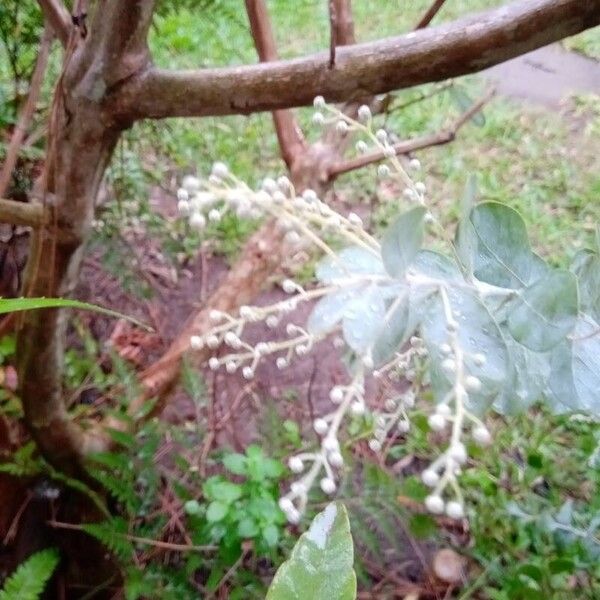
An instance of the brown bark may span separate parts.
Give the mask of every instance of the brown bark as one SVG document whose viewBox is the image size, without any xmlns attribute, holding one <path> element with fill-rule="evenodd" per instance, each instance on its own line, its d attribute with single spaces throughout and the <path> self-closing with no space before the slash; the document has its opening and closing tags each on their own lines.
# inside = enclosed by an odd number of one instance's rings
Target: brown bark
<svg viewBox="0 0 600 600">
<path fill-rule="evenodd" d="M 246 0 L 245 3 L 252 34 L 260 61 L 265 62 L 277 60 L 278 55 L 269 16 L 264 0 Z M 307 149 L 304 137 L 294 116 L 290 110 L 278 110 L 273 112 L 273 118 L 282 158 L 290 169 L 297 155 Z"/>
<path fill-rule="evenodd" d="M 427 11 L 423 15 L 415 27 L 415 29 L 421 29 L 427 27 L 435 16 L 441 9 L 445 2 L 445 0 L 434 0 L 434 1 Z"/>
<path fill-rule="evenodd" d="M 91 36 L 85 40 L 72 34 L 65 57 L 65 66 L 55 93 L 45 168 L 38 193 L 42 202 L 53 206 L 53 224 L 33 231 L 28 262 L 25 270 L 24 289 L 30 296 L 69 296 L 75 286 L 86 241 L 90 233 L 97 191 L 121 131 L 129 123 L 112 119 L 103 107 L 106 92 L 119 83 L 119 77 L 126 78 L 147 63 L 146 35 L 153 3 L 142 0 L 130 3 L 126 7 L 118 0 L 106 1 L 96 12 Z M 55 465 L 68 472 L 76 472 L 80 457 L 94 448 L 94 439 L 69 417 L 64 403 L 62 385 L 66 315 L 63 310 L 49 309 L 25 313 L 17 337 L 17 363 L 21 398 L 28 427 L 46 458 Z"/>
<path fill-rule="evenodd" d="M 310 104 L 315 96 L 320 94 L 330 101 L 346 101 L 476 72 L 600 24 L 600 0 L 521 0 L 508 5 L 433 28 L 422 29 L 402 36 L 338 49 L 335 68 L 330 69 L 328 52 L 302 58 L 250 66 L 178 71 L 151 69 L 122 88 L 114 98 L 113 111 L 134 118 L 160 118 L 176 116 L 196 116 L 241 114 Z"/>
<path fill-rule="evenodd" d="M 71 27 L 71 19 L 68 11 L 61 0 L 37 0 L 43 12 L 46 19 L 50 24 L 54 32 L 61 43 L 65 48 L 69 39 L 69 34 Z"/>
</svg>

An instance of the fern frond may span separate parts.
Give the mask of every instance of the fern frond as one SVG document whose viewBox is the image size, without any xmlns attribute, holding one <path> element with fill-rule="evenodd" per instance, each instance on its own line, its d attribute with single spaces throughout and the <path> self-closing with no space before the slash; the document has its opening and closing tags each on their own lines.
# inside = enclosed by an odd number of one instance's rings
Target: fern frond
<svg viewBox="0 0 600 600">
<path fill-rule="evenodd" d="M 0 600 L 37 600 L 43 592 L 47 582 L 52 575 L 59 561 L 59 555 L 57 550 L 53 548 L 35 553 L 19 566 L 13 574 L 7 579 L 3 588 L 0 592 Z"/>
</svg>

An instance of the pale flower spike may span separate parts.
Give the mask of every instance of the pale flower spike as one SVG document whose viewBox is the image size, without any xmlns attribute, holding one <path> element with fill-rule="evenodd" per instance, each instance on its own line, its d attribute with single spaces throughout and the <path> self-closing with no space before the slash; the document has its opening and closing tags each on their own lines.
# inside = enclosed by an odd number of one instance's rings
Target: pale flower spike
<svg viewBox="0 0 600 600">
<path fill-rule="evenodd" d="M 320 327 L 287 322 L 284 336 L 252 345 L 245 341 L 245 330 L 249 323 L 264 322 L 269 330 L 274 330 L 302 304 L 345 294 L 350 299 L 370 289 L 399 283 L 386 274 L 346 270 L 337 253 L 326 241 L 333 234 L 344 246 L 357 248 L 375 261 L 381 260 L 381 244 L 366 231 L 362 220 L 355 212 L 344 217 L 324 203 L 313 190 L 307 189 L 300 195 L 287 177 L 265 178 L 258 189 L 253 189 L 234 175 L 224 163 L 216 162 L 208 179 L 186 176 L 177 194 L 178 210 L 193 229 L 202 230 L 208 221 L 218 222 L 228 210 L 243 218 L 273 217 L 290 247 L 317 247 L 336 268 L 310 290 L 291 279 L 282 280 L 281 286 L 286 298 L 266 306 L 241 306 L 237 315 L 214 310 L 208 315 L 213 327 L 207 333 L 190 337 L 190 349 L 195 350 L 222 348 L 218 356 L 212 356 L 207 364 L 212 371 L 222 368 L 229 374 L 239 370 L 245 379 L 252 379 L 261 361 L 271 359 L 279 370 L 288 368 L 297 357 L 305 356 L 318 343 L 331 336 L 335 349 L 348 344 L 339 320 Z M 288 460 L 289 471 L 298 476 L 278 503 L 290 523 L 299 523 L 306 508 L 310 491 L 317 485 L 328 496 L 335 494 L 344 460 L 339 434 L 347 418 L 369 418 L 374 425 L 368 446 L 372 452 L 383 452 L 390 441 L 409 434 L 411 427 L 410 414 L 420 394 L 422 365 L 430 351 L 419 336 L 413 335 L 405 348 L 399 348 L 385 364 L 375 364 L 372 346 L 355 350 L 356 357 L 350 384 L 333 386 L 328 395 L 333 407 L 329 413 L 316 418 L 313 424 L 314 435 L 319 441 L 319 448 L 292 456 Z M 450 440 L 444 452 L 422 472 L 422 482 L 432 490 L 425 500 L 426 509 L 434 515 L 445 513 L 449 518 L 462 519 L 465 515 L 464 504 L 457 477 L 469 457 L 462 437 L 469 429 L 474 443 L 484 446 L 492 442 L 491 434 L 482 422 L 467 410 L 468 395 L 481 391 L 482 381 L 468 370 L 465 360 L 476 367 L 484 365 L 487 357 L 482 353 L 466 356 L 460 344 L 460 326 L 451 309 L 443 280 L 424 279 L 408 269 L 403 285 L 438 293 L 444 309 L 447 338 L 437 347 L 450 388 L 445 398 L 428 417 L 429 428 L 439 436 L 449 430 Z M 350 118 L 319 96 L 314 99 L 314 123 L 329 124 L 342 134 L 357 134 L 363 137 L 356 142 L 356 152 L 363 154 L 371 149 L 382 151 L 389 161 L 377 167 L 378 176 L 400 184 L 405 199 L 411 203 L 424 204 L 426 200 L 426 184 L 411 179 L 396 153 L 386 130 L 373 128 L 373 116 L 368 106 L 360 106 L 357 121 Z M 411 388 L 386 398 L 381 409 L 369 410 L 365 393 L 365 377 L 368 373 L 379 380 L 396 381 L 401 378 L 412 383 Z M 420 162 L 413 157 L 406 165 L 411 172 L 420 171 Z M 427 224 L 435 220 L 428 211 L 424 220 Z"/>
</svg>

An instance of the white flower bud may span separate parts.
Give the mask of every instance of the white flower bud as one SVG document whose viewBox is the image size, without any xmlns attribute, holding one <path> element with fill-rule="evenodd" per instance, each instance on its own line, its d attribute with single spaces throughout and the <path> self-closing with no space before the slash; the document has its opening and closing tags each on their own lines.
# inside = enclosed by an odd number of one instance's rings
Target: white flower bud
<svg viewBox="0 0 600 600">
<path fill-rule="evenodd" d="M 405 188 L 403 192 L 403 195 L 409 200 L 414 200 L 416 196 L 416 195 L 414 190 L 410 188 Z"/>
<path fill-rule="evenodd" d="M 270 329 L 276 328 L 279 322 L 279 318 L 275 315 L 270 315 L 266 318 L 265 323 Z"/>
<path fill-rule="evenodd" d="M 260 342 L 256 345 L 255 349 L 255 353 L 259 356 L 263 356 L 268 353 L 270 349 L 270 345 L 268 343 L 264 342 Z"/>
<path fill-rule="evenodd" d="M 431 212 L 427 212 L 424 217 L 424 221 L 426 224 L 430 224 L 434 222 L 436 220 Z"/>
<path fill-rule="evenodd" d="M 190 212 L 190 204 L 188 200 L 182 199 L 180 200 L 179 200 L 177 205 L 178 211 L 182 216 L 189 216 Z"/>
<path fill-rule="evenodd" d="M 335 452 L 331 452 L 328 456 L 328 460 L 331 466 L 337 468 L 341 467 L 344 463 L 343 457 L 341 453 L 338 451 L 333 451 Z"/>
<path fill-rule="evenodd" d="M 247 366 L 242 369 L 242 374 L 245 379 L 252 379 L 254 375 L 254 370 L 249 366 Z"/>
<path fill-rule="evenodd" d="M 448 517 L 458 520 L 464 517 L 464 511 L 463 507 L 461 503 L 457 501 L 449 501 L 446 506 L 446 513 Z"/>
<path fill-rule="evenodd" d="M 318 197 L 315 191 L 309 188 L 308 188 L 303 191 L 302 196 L 307 202 L 313 202 L 318 200 Z"/>
<path fill-rule="evenodd" d="M 301 238 L 298 232 L 294 230 L 291 230 L 285 234 L 285 242 L 291 245 L 295 245 L 299 243 L 301 239 Z"/>
<path fill-rule="evenodd" d="M 304 464 L 302 460 L 298 457 L 294 456 L 289 459 L 288 464 L 289 467 L 292 472 L 297 473 L 301 473 L 304 468 Z"/>
<path fill-rule="evenodd" d="M 442 369 L 448 373 L 451 374 L 456 372 L 456 363 L 454 359 L 450 358 L 447 358 L 442 361 Z"/>
<path fill-rule="evenodd" d="M 451 353 L 452 351 L 452 349 L 450 345 L 446 343 L 444 343 L 440 345 L 440 352 L 445 355 L 447 355 Z"/>
<path fill-rule="evenodd" d="M 418 182 L 416 182 L 415 187 L 418 193 L 423 194 L 426 192 L 426 187 L 424 183 L 420 181 Z"/>
<path fill-rule="evenodd" d="M 278 190 L 273 193 L 273 200 L 276 202 L 281 203 L 285 202 L 287 198 L 286 197 L 284 193 Z"/>
<path fill-rule="evenodd" d="M 451 414 L 451 410 L 448 404 L 443 403 L 436 405 L 435 411 L 436 413 L 441 415 L 445 417 L 447 417 Z"/>
<path fill-rule="evenodd" d="M 222 162 L 215 162 L 212 167 L 211 173 L 217 177 L 221 178 L 225 178 L 229 174 L 229 170 L 226 164 Z"/>
<path fill-rule="evenodd" d="M 278 357 L 276 360 L 276 367 L 280 370 L 282 370 L 288 366 L 288 362 L 286 358 L 284 357 Z"/>
<path fill-rule="evenodd" d="M 343 120 L 339 120 L 336 124 L 336 131 L 341 134 L 346 134 L 349 130 L 349 126 L 347 122 Z"/>
<path fill-rule="evenodd" d="M 322 491 L 328 495 L 329 495 L 333 494 L 336 490 L 336 485 L 333 479 L 329 478 L 325 478 L 321 479 L 320 484 Z"/>
<path fill-rule="evenodd" d="M 373 369 L 374 365 L 374 361 L 371 355 L 369 354 L 366 355 L 362 357 L 362 362 L 364 366 L 368 369 Z"/>
<path fill-rule="evenodd" d="M 231 374 L 232 373 L 233 373 L 237 370 L 237 366 L 235 362 L 233 361 L 227 361 L 225 365 L 226 371 Z"/>
<path fill-rule="evenodd" d="M 219 338 L 215 335 L 210 335 L 206 338 L 206 342 L 207 346 L 211 349 L 214 349 L 218 347 L 220 342 L 219 343 Z"/>
<path fill-rule="evenodd" d="M 191 216 L 189 222 L 191 227 L 200 230 L 204 228 L 206 224 L 206 220 L 203 214 L 199 212 L 194 212 Z"/>
<path fill-rule="evenodd" d="M 358 401 L 353 402 L 351 406 L 351 413 L 356 416 L 361 416 L 365 414 L 366 408 L 364 402 L 360 401 L 356 400 Z"/>
<path fill-rule="evenodd" d="M 224 335 L 224 340 L 225 344 L 235 349 L 241 348 L 241 341 L 237 335 L 233 331 L 229 331 Z"/>
<path fill-rule="evenodd" d="M 375 439 L 371 439 L 368 443 L 369 448 L 374 452 L 379 452 L 381 449 L 381 443 L 379 440 Z"/>
<path fill-rule="evenodd" d="M 400 433 L 407 433 L 410 429 L 410 422 L 407 420 L 403 419 L 399 421 L 398 422 L 397 427 Z"/>
<path fill-rule="evenodd" d="M 189 194 L 187 190 L 183 188 L 179 188 L 177 191 L 177 197 L 178 201 L 188 201 L 189 199 Z"/>
<path fill-rule="evenodd" d="M 481 353 L 478 353 L 474 355 L 473 359 L 476 366 L 482 366 L 486 363 L 486 359 L 485 355 Z"/>
<path fill-rule="evenodd" d="M 327 452 L 332 452 L 339 451 L 339 444 L 338 440 L 334 437 L 329 436 L 324 438 L 322 442 L 322 448 Z"/>
<path fill-rule="evenodd" d="M 313 106 L 316 108 L 321 108 L 325 107 L 326 103 L 324 97 L 320 95 L 319 95 L 314 98 L 313 102 Z"/>
<path fill-rule="evenodd" d="M 250 319 L 254 316 L 254 312 L 252 308 L 249 306 L 244 305 L 240 307 L 239 313 L 241 318 L 244 319 Z"/>
<path fill-rule="evenodd" d="M 445 504 L 443 499 L 438 495 L 430 495 L 425 498 L 425 506 L 428 511 L 433 514 L 441 514 L 444 512 Z"/>
<path fill-rule="evenodd" d="M 432 469 L 427 469 L 422 472 L 421 477 L 422 482 L 428 487 L 434 488 L 439 482 L 440 478 L 437 472 Z"/>
<path fill-rule="evenodd" d="M 436 413 L 428 417 L 428 423 L 430 428 L 434 431 L 442 431 L 446 426 L 446 418 L 442 415 Z"/>
<path fill-rule="evenodd" d="M 281 176 L 277 178 L 277 184 L 281 190 L 285 192 L 289 191 L 293 187 L 291 182 L 289 178 L 285 176 Z"/>
<path fill-rule="evenodd" d="M 219 210 L 217 209 L 211 209 L 208 214 L 208 217 L 209 221 L 214 222 L 218 222 L 221 218 L 221 214 Z"/>
<path fill-rule="evenodd" d="M 386 145 L 384 149 L 384 155 L 388 158 L 394 157 L 396 155 L 396 151 L 394 147 L 390 145 Z"/>
<path fill-rule="evenodd" d="M 338 386 L 337 386 L 333 388 L 332 388 L 329 395 L 330 399 L 334 404 L 338 404 L 341 403 L 344 397 L 344 392 L 342 388 Z"/>
<path fill-rule="evenodd" d="M 415 404 L 415 399 L 414 395 L 409 393 L 409 394 L 405 396 L 402 400 L 405 407 L 409 408 L 413 408 Z"/>
<path fill-rule="evenodd" d="M 372 115 L 370 108 L 366 105 L 361 105 L 358 110 L 357 114 L 360 121 L 365 122 L 369 121 L 371 119 Z"/>
<path fill-rule="evenodd" d="M 313 423 L 313 427 L 315 431 L 317 434 L 322 435 L 326 433 L 328 429 L 328 425 L 326 421 L 325 420 L 321 418 L 316 418 Z"/>
<path fill-rule="evenodd" d="M 312 121 L 315 125 L 319 125 L 320 126 L 324 124 L 326 119 L 325 120 L 325 116 L 322 113 L 318 111 L 314 113 L 312 117 Z"/>
<path fill-rule="evenodd" d="M 419 160 L 416 158 L 414 158 L 409 161 L 409 167 L 414 170 L 418 170 L 421 168 L 421 164 Z"/>
<path fill-rule="evenodd" d="M 200 186 L 200 180 L 194 176 L 188 175 L 183 178 L 182 183 L 182 188 L 191 194 L 199 190 Z"/>
<path fill-rule="evenodd" d="M 292 280 L 291 279 L 287 279 L 282 282 L 281 286 L 284 292 L 288 294 L 291 294 L 295 293 L 298 287 L 296 283 Z"/>
<path fill-rule="evenodd" d="M 382 129 L 378 129 L 376 132 L 376 136 L 377 140 L 381 143 L 385 143 L 388 139 L 388 135 L 386 131 Z"/>
<path fill-rule="evenodd" d="M 278 188 L 276 181 L 271 178 L 267 177 L 263 181 L 261 186 L 263 190 L 271 194 L 272 194 L 279 189 Z"/>
<path fill-rule="evenodd" d="M 192 335 L 190 338 L 190 345 L 193 350 L 198 350 L 202 349 L 204 345 L 204 341 L 202 337 L 196 335 Z"/>
<path fill-rule="evenodd" d="M 367 152 L 368 150 L 368 146 L 366 142 L 362 140 L 358 140 L 355 146 L 356 150 L 359 154 L 363 154 Z"/>
<path fill-rule="evenodd" d="M 490 444 L 492 440 L 491 434 L 487 428 L 483 425 L 479 425 L 473 429 L 472 435 L 476 443 L 482 446 L 486 446 Z"/>
<path fill-rule="evenodd" d="M 220 310 L 212 309 L 209 314 L 209 318 L 212 322 L 216 322 L 221 320 L 223 316 L 223 314 Z"/>
<path fill-rule="evenodd" d="M 293 503 L 290 499 L 286 497 L 282 497 L 281 499 L 280 497 L 278 504 L 283 513 L 287 513 L 293 510 L 295 510 Z"/>
<path fill-rule="evenodd" d="M 390 174 L 390 170 L 389 166 L 385 164 L 382 164 L 378 166 L 377 172 L 379 177 L 383 179 L 387 178 Z"/>
<path fill-rule="evenodd" d="M 465 389 L 469 392 L 477 392 L 481 390 L 482 384 L 480 379 L 472 375 L 470 375 L 465 378 Z"/>
<path fill-rule="evenodd" d="M 297 356 L 302 356 L 306 355 L 309 351 L 309 349 L 307 345 L 303 344 L 298 344 L 295 348 L 295 352 Z"/>
<path fill-rule="evenodd" d="M 457 442 L 451 446 L 448 450 L 448 455 L 459 464 L 464 464 L 467 459 L 467 454 L 465 446 L 461 442 Z"/>
<path fill-rule="evenodd" d="M 208 364 L 210 369 L 213 370 L 217 370 L 219 367 L 219 359 L 215 357 L 211 357 L 209 360 Z"/>
<path fill-rule="evenodd" d="M 290 511 L 286 512 L 286 517 L 289 523 L 292 524 L 298 524 L 301 518 L 301 514 L 297 509 L 293 508 Z"/>
</svg>

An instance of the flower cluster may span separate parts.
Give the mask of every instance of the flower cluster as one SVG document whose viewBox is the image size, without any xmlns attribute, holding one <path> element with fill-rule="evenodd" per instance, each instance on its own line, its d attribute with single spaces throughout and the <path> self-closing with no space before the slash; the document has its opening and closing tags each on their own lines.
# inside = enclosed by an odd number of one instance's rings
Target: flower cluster
<svg viewBox="0 0 600 600">
<path fill-rule="evenodd" d="M 310 189 L 298 193 L 288 178 L 264 179 L 258 189 L 253 189 L 230 172 L 226 164 L 215 163 L 209 178 L 186 177 L 178 194 L 178 209 L 193 228 L 203 229 L 208 221 L 218 221 L 229 210 L 244 218 L 272 217 L 289 245 L 311 244 L 324 253 L 335 267 L 314 288 L 306 289 L 290 278 L 280 284 L 288 297 L 269 306 L 242 306 L 236 315 L 214 310 L 208 315 L 213 325 L 208 334 L 191 336 L 190 345 L 193 350 L 222 348 L 221 354 L 210 357 L 208 365 L 213 371 L 222 368 L 228 373 L 241 372 L 244 378 L 252 379 L 261 360 L 271 358 L 279 369 L 287 368 L 296 356 L 303 356 L 327 336 L 335 336 L 335 345 L 348 344 L 356 354 L 350 384 L 334 386 L 330 393 L 333 411 L 314 420 L 313 427 L 319 439 L 319 449 L 291 456 L 288 468 L 299 477 L 280 500 L 280 506 L 290 522 L 297 523 L 305 510 L 310 490 L 317 483 L 325 494 L 334 494 L 338 486 L 339 472 L 344 463 L 339 436 L 345 417 L 370 414 L 374 425 L 369 447 L 374 452 L 382 451 L 386 441 L 398 433 L 405 434 L 410 430 L 410 412 L 418 398 L 421 385 L 416 383 L 423 366 L 430 358 L 431 348 L 416 334 L 383 365 L 375 365 L 371 345 L 359 350 L 349 342 L 343 323 L 349 312 L 323 319 L 325 325 L 315 331 L 311 327 L 289 322 L 284 328 L 280 326 L 301 303 L 331 298 L 343 304 L 365 290 L 397 294 L 399 302 L 409 288 L 422 288 L 429 295 L 437 294 L 443 303 L 447 338 L 435 351 L 443 356 L 442 368 L 451 384 L 448 392 L 427 420 L 433 432 L 443 432 L 451 425 L 450 441 L 447 447 L 422 474 L 422 481 L 433 490 L 424 503 L 430 512 L 459 519 L 464 516 L 464 505 L 457 477 L 468 458 L 463 436 L 469 430 L 475 442 L 484 445 L 491 441 L 490 433 L 482 422 L 467 409 L 469 395 L 478 392 L 482 385 L 480 379 L 468 371 L 459 334 L 459 325 L 451 308 L 444 280 L 417 274 L 409 268 L 401 278 L 393 278 L 383 270 L 381 244 L 365 228 L 359 216 L 353 213 L 343 216 L 332 209 Z M 358 121 L 350 118 L 319 97 L 315 99 L 315 122 L 321 125 L 331 124 L 341 135 L 358 134 L 357 152 L 379 151 L 388 161 L 378 167 L 378 176 L 395 179 L 404 186 L 405 199 L 420 206 L 426 202 L 426 187 L 421 181 L 414 182 L 407 172 L 421 168 L 416 158 L 403 164 L 385 130 L 375 129 L 370 109 L 362 105 L 358 111 Z M 365 400 L 365 378 L 369 373 L 380 380 L 401 378 L 415 384 L 403 393 L 394 392 L 383 402 L 383 410 L 370 411 Z M 326 240 L 332 239 L 358 250 L 376 266 L 370 271 L 366 266 L 349 271 L 336 250 Z M 285 335 L 253 345 L 245 341 L 245 330 L 249 323 L 263 322 L 272 330 L 285 331 Z M 469 364 L 485 365 L 485 354 L 468 355 Z M 387 312 L 393 311 L 398 303 L 394 300 Z M 425 222 L 434 221 L 427 212 Z"/>
</svg>

